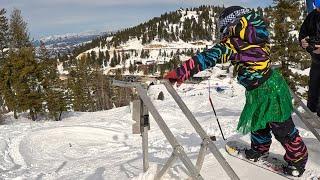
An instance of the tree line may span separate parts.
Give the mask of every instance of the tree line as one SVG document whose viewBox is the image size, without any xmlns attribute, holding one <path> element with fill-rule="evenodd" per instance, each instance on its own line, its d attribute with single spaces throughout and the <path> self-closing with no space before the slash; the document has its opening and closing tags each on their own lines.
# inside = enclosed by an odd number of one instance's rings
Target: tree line
<svg viewBox="0 0 320 180">
<path fill-rule="evenodd" d="M 176 11 L 163 14 L 159 17 L 156 17 L 146 22 L 140 24 L 136 26 L 124 29 L 114 33 L 98 37 L 92 40 L 92 42 L 84 44 L 76 48 L 73 52 L 76 56 L 88 50 L 93 48 L 98 47 L 110 49 L 110 47 L 116 47 L 128 41 L 129 39 L 136 38 L 142 42 L 142 44 L 147 44 L 154 40 L 159 40 L 157 41 L 165 40 L 168 42 L 177 41 L 180 39 L 188 42 L 198 40 L 206 40 L 211 41 L 215 35 L 214 36 L 215 29 L 214 31 L 217 22 L 218 14 L 222 11 L 224 7 L 214 6 L 207 6 L 203 5 L 203 6 L 191 8 L 187 8 L 184 10 L 181 9 Z M 111 41 L 107 41 L 108 37 L 112 37 Z M 197 12 L 194 14 L 189 14 L 192 12 Z"/>
<path fill-rule="evenodd" d="M 28 112 L 28 117 L 33 120 L 37 120 L 40 116 L 56 120 L 61 120 L 61 114 L 66 111 L 93 111 L 104 110 L 128 104 L 133 97 L 133 93 L 129 90 L 122 88 L 111 87 L 111 78 L 104 75 L 101 66 L 104 62 L 105 58 L 101 56 L 97 56 L 93 53 L 78 59 L 74 56 L 68 56 L 69 67 L 66 70 L 70 73 L 66 79 L 61 79 L 57 68 L 58 58 L 50 56 L 43 42 L 38 50 L 32 45 L 26 22 L 22 18 L 21 11 L 17 9 L 13 10 L 8 19 L 6 16 L 6 10 L 1 8 L 0 13 L 0 115 L 9 112 L 13 112 L 15 118 L 18 118 L 20 113 Z M 117 72 L 115 76 L 121 80 L 121 72 Z"/>
</svg>

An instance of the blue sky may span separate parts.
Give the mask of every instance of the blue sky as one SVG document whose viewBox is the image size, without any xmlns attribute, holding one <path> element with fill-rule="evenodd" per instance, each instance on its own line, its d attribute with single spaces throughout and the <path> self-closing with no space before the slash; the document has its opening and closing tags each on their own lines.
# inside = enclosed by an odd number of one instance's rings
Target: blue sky
<svg viewBox="0 0 320 180">
<path fill-rule="evenodd" d="M 43 36 L 58 34 L 75 33 L 95 30 L 102 31 L 115 30 L 133 26 L 169 11 L 173 11 L 182 7 L 196 7 L 202 5 L 220 5 L 224 4 L 226 6 L 235 5 L 239 5 L 247 7 L 262 7 L 272 5 L 272 0 L 0 0 L 0 8 L 6 8 L 9 14 L 14 7 L 20 9 L 25 20 L 28 24 L 28 26 L 31 36 L 36 39 Z"/>
</svg>

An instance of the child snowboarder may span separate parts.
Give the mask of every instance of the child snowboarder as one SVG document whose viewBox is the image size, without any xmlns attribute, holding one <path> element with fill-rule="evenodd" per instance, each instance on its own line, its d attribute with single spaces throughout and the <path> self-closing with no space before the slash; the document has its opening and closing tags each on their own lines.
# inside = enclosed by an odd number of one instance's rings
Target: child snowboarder
<svg viewBox="0 0 320 180">
<path fill-rule="evenodd" d="M 292 120 L 291 115 L 293 110 L 292 103 L 292 99 L 287 84 L 279 72 L 270 68 L 270 52 L 269 35 L 266 25 L 261 16 L 250 10 L 239 6 L 232 6 L 225 9 L 221 14 L 219 18 L 219 30 L 222 35 L 221 42 L 214 45 L 212 48 L 198 54 L 185 62 L 178 68 L 167 73 L 164 78 L 168 79 L 173 83 L 180 84 L 199 72 L 216 65 L 216 63 L 224 63 L 229 60 L 234 65 L 238 75 L 237 79 L 246 89 L 246 103 L 240 118 L 238 125 L 237 130 L 244 134 L 251 132 L 251 149 L 245 151 L 246 157 L 251 160 L 256 160 L 260 157 L 268 153 L 271 143 L 271 135 L 270 131 L 272 131 L 275 137 L 282 145 L 286 151 L 284 158 L 289 165 L 283 168 L 284 173 L 294 176 L 301 176 L 305 170 L 305 166 L 308 158 L 308 154 L 307 149 Z"/>
</svg>

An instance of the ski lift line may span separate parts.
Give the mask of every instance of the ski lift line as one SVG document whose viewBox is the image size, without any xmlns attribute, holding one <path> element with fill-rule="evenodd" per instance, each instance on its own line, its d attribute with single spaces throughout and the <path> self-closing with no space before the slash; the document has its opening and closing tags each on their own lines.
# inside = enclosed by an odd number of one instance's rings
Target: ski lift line
<svg viewBox="0 0 320 180">
<path fill-rule="evenodd" d="M 218 161 L 221 166 L 231 179 L 240 179 L 219 151 L 217 147 L 215 145 L 210 139 L 210 138 L 203 129 L 199 123 L 191 112 L 178 94 L 174 89 L 170 82 L 167 80 L 163 80 L 162 82 L 165 86 L 168 91 L 174 99 L 182 111 L 185 115 L 196 131 L 198 133 L 205 143 L 209 143 L 207 145 L 209 149 Z"/>
</svg>

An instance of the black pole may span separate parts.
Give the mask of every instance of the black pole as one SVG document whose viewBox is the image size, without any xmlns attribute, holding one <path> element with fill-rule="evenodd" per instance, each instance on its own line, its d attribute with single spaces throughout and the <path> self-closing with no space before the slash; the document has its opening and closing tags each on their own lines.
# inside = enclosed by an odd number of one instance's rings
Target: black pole
<svg viewBox="0 0 320 180">
<path fill-rule="evenodd" d="M 212 99 L 211 98 L 209 93 L 209 100 L 214 113 L 219 127 L 221 134 L 224 140 L 226 140 L 224 136 L 223 132 L 218 119 L 215 109 L 213 105 Z"/>
</svg>

